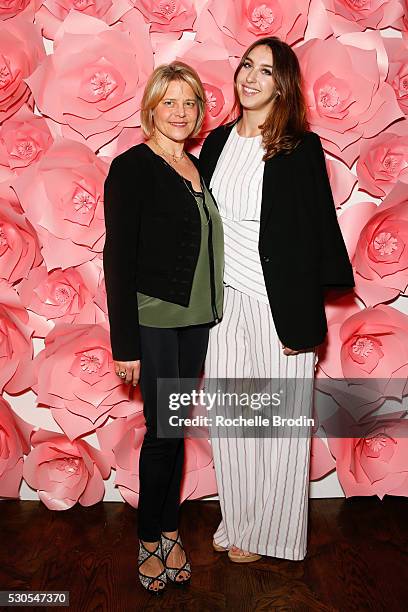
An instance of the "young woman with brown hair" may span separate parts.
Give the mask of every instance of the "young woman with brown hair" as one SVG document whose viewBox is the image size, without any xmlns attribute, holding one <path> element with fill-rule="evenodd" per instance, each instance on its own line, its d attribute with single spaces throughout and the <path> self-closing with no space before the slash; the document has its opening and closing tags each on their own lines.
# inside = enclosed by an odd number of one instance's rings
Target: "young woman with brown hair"
<svg viewBox="0 0 408 612">
<path fill-rule="evenodd" d="M 324 305 L 324 287 L 350 287 L 354 285 L 353 273 L 339 227 L 327 173 L 322 145 L 317 134 L 308 130 L 299 63 L 291 47 L 274 36 L 257 40 L 244 54 L 234 76 L 237 116 L 233 122 L 215 129 L 206 139 L 200 155 L 201 170 L 216 199 L 224 227 L 225 261 L 224 321 L 211 332 L 205 370 L 207 379 L 274 379 L 292 381 L 291 392 L 282 408 L 285 418 L 311 417 L 314 369 L 316 360 L 315 348 L 324 341 L 327 329 Z M 231 560 L 237 562 L 256 561 L 263 554 L 297 561 L 306 555 L 310 441 L 310 435 L 299 435 L 299 430 L 284 435 L 271 430 L 267 437 L 220 437 L 218 429 L 212 428 L 211 433 L 222 520 L 214 536 L 214 549 L 227 551 Z"/>
</svg>

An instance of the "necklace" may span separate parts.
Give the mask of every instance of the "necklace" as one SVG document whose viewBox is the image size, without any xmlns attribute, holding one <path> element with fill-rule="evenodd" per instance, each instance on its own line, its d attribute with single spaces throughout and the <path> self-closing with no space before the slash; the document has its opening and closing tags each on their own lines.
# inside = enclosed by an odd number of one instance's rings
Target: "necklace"
<svg viewBox="0 0 408 612">
<path fill-rule="evenodd" d="M 185 153 L 183 149 L 181 156 L 178 157 L 174 154 L 167 151 L 160 145 L 156 139 L 157 138 L 153 138 L 154 142 L 163 153 L 172 158 L 173 162 L 176 163 L 180 161 L 185 157 Z"/>
</svg>

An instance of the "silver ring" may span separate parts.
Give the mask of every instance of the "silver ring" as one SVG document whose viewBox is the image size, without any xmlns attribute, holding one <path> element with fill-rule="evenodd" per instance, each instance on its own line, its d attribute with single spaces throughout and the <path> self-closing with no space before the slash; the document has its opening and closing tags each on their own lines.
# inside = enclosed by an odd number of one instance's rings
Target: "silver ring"
<svg viewBox="0 0 408 612">
<path fill-rule="evenodd" d="M 124 371 L 120 371 L 118 375 L 122 378 L 126 377 L 126 372 Z"/>
</svg>

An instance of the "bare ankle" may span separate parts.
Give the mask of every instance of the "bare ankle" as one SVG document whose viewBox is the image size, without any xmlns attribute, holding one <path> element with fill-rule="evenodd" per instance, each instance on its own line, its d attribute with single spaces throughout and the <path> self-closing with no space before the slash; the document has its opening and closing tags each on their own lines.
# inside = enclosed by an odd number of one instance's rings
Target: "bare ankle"
<svg viewBox="0 0 408 612">
<path fill-rule="evenodd" d="M 145 548 L 150 552 L 151 552 L 155 551 L 159 543 L 159 541 L 151 542 L 140 540 Z"/>
</svg>

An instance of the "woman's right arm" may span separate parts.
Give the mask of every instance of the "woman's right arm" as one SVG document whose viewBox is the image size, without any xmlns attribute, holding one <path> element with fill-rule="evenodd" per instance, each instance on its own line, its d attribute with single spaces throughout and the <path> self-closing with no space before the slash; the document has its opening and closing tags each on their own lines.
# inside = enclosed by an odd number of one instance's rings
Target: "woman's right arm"
<svg viewBox="0 0 408 612">
<path fill-rule="evenodd" d="M 103 252 L 103 263 L 110 329 L 110 335 L 113 359 L 122 362 L 132 362 L 140 359 L 140 348 L 136 274 L 137 262 L 138 238 L 140 227 L 140 204 L 137 197 L 137 190 L 131 187 L 140 183 L 135 175 L 136 168 L 130 168 L 122 156 L 112 161 L 104 186 L 104 209 L 106 232 L 105 242 Z"/>
</svg>

